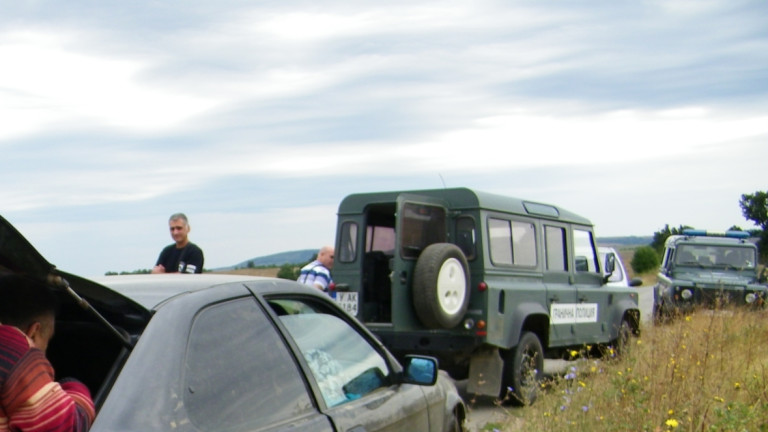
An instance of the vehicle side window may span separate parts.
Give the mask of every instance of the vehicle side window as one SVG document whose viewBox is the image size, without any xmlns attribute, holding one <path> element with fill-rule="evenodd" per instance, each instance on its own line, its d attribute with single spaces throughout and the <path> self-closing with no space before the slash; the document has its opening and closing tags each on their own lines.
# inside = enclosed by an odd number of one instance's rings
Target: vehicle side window
<svg viewBox="0 0 768 432">
<path fill-rule="evenodd" d="M 368 226 L 366 232 L 366 243 L 365 250 L 366 252 L 379 251 L 384 252 L 384 255 L 393 256 L 395 245 L 395 231 L 394 227 L 384 226 Z"/>
<path fill-rule="evenodd" d="M 289 418 L 296 417 L 314 409 L 300 370 L 284 342 L 278 335 L 277 331 L 253 298 L 244 298 L 210 306 L 200 312 L 193 323 L 190 336 L 186 361 L 184 404 L 190 418 L 199 429 L 205 431 L 249 431 Z"/>
<path fill-rule="evenodd" d="M 574 252 L 575 268 L 577 272 L 586 272 L 597 273 L 598 271 L 597 255 L 591 231 L 575 229 L 573 230 L 574 242 Z"/>
<path fill-rule="evenodd" d="M 340 235 L 339 249 L 337 254 L 340 262 L 353 262 L 357 256 L 357 239 L 358 227 L 357 223 L 351 222 L 346 222 L 342 224 Z"/>
<path fill-rule="evenodd" d="M 511 227 L 509 221 L 493 218 L 488 219 L 491 260 L 496 264 L 512 264 L 512 258 Z"/>
<path fill-rule="evenodd" d="M 536 257 L 536 243 L 535 228 L 533 224 L 529 222 L 512 221 L 513 258 L 515 265 L 528 266 L 535 266 L 537 262 Z"/>
<path fill-rule="evenodd" d="M 489 218 L 488 222 L 490 243 L 491 259 L 495 264 L 511 264 L 523 266 L 536 266 L 536 258 L 535 229 L 532 223 L 493 218 Z"/>
<path fill-rule="evenodd" d="M 281 320 L 304 357 L 309 368 L 319 387 L 326 405 L 335 406 L 356 399 L 387 385 L 390 372 L 385 358 L 351 325 L 339 317 L 302 301 L 281 299 L 277 301 L 270 300 L 270 304 L 276 303 L 286 312 L 280 315 Z"/>
<path fill-rule="evenodd" d="M 476 235 L 474 218 L 466 217 L 461 217 L 456 219 L 456 244 L 462 251 L 467 259 L 471 260 L 475 258 L 476 250 Z"/>
<path fill-rule="evenodd" d="M 561 227 L 545 226 L 546 260 L 547 270 L 563 271 L 567 271 L 568 269 L 566 257 L 567 257 L 567 247 L 566 242 L 565 229 Z"/>
</svg>

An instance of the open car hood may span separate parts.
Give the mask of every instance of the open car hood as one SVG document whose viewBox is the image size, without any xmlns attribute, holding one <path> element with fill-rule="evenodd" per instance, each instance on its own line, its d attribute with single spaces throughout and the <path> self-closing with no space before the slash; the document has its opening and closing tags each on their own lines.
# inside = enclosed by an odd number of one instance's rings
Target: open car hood
<svg viewBox="0 0 768 432">
<path fill-rule="evenodd" d="M 108 321 L 113 325 L 131 329 L 143 328 L 151 315 L 147 309 L 124 296 L 104 286 L 90 280 L 58 270 L 54 265 L 50 263 L 33 247 L 23 235 L 4 218 L 0 215 L 0 275 L 11 273 L 21 274 L 45 283 L 53 289 L 66 293 L 67 284 L 73 291 L 101 314 Z"/>
</svg>

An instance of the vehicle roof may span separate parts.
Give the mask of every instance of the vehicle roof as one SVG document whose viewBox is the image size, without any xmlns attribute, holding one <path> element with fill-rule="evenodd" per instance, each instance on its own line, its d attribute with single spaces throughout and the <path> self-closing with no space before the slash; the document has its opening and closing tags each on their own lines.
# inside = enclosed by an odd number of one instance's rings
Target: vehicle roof
<svg viewBox="0 0 768 432">
<path fill-rule="evenodd" d="M 409 190 L 382 192 L 360 193 L 349 195 L 340 202 L 338 215 L 362 214 L 367 206 L 378 203 L 382 204 L 395 202 L 400 195 L 422 195 L 445 201 L 451 210 L 484 209 L 538 217 L 548 219 L 587 225 L 592 225 L 588 219 L 564 209 L 553 205 L 479 191 L 467 188 L 446 188 L 442 189 Z M 548 212 L 549 209 L 555 209 L 554 214 Z"/>
<path fill-rule="evenodd" d="M 756 247 L 753 243 L 746 239 L 715 236 L 699 236 L 677 235 L 670 235 L 665 242 L 665 247 L 673 247 L 681 243 L 696 244 L 719 245 L 739 246 L 750 247 Z"/>
<path fill-rule="evenodd" d="M 105 276 L 92 279 L 93 281 L 110 289 L 134 301 L 150 311 L 165 301 L 180 294 L 199 290 L 227 283 L 240 282 L 258 282 L 255 287 L 274 287 L 279 281 L 290 282 L 290 281 L 273 278 L 242 275 L 220 274 L 216 273 L 186 274 L 174 273 L 170 274 L 150 274 Z"/>
</svg>

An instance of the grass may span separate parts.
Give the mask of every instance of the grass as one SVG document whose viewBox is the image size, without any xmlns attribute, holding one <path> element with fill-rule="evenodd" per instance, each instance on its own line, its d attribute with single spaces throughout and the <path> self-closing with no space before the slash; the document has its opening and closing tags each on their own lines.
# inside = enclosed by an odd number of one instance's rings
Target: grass
<svg viewBox="0 0 768 432">
<path fill-rule="evenodd" d="M 566 374 L 544 384 L 538 401 L 528 407 L 506 411 L 507 422 L 487 426 L 481 430 L 495 431 L 536 430 L 605 431 L 768 431 L 768 312 L 729 309 L 715 312 L 701 310 L 663 325 L 643 327 L 641 338 L 634 339 L 629 353 L 621 358 L 585 359 L 577 361 Z"/>
</svg>

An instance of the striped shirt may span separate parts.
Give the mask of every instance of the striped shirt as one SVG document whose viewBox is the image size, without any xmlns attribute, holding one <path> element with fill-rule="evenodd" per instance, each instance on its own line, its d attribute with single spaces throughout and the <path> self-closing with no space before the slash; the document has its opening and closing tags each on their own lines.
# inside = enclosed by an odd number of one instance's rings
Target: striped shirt
<svg viewBox="0 0 768 432">
<path fill-rule="evenodd" d="M 29 339 L 16 327 L 0 324 L 0 432 L 16 431 L 35 432 L 86 432 L 95 418 L 95 410 L 88 387 L 74 380 L 69 381 L 55 382 L 53 368 L 41 350 L 33 347 Z"/>
<path fill-rule="evenodd" d="M 329 285 L 332 281 L 329 269 L 324 266 L 320 261 L 316 260 L 304 266 L 300 271 L 300 274 L 296 281 L 307 285 L 314 286 L 324 291 L 327 291 Z"/>
</svg>

